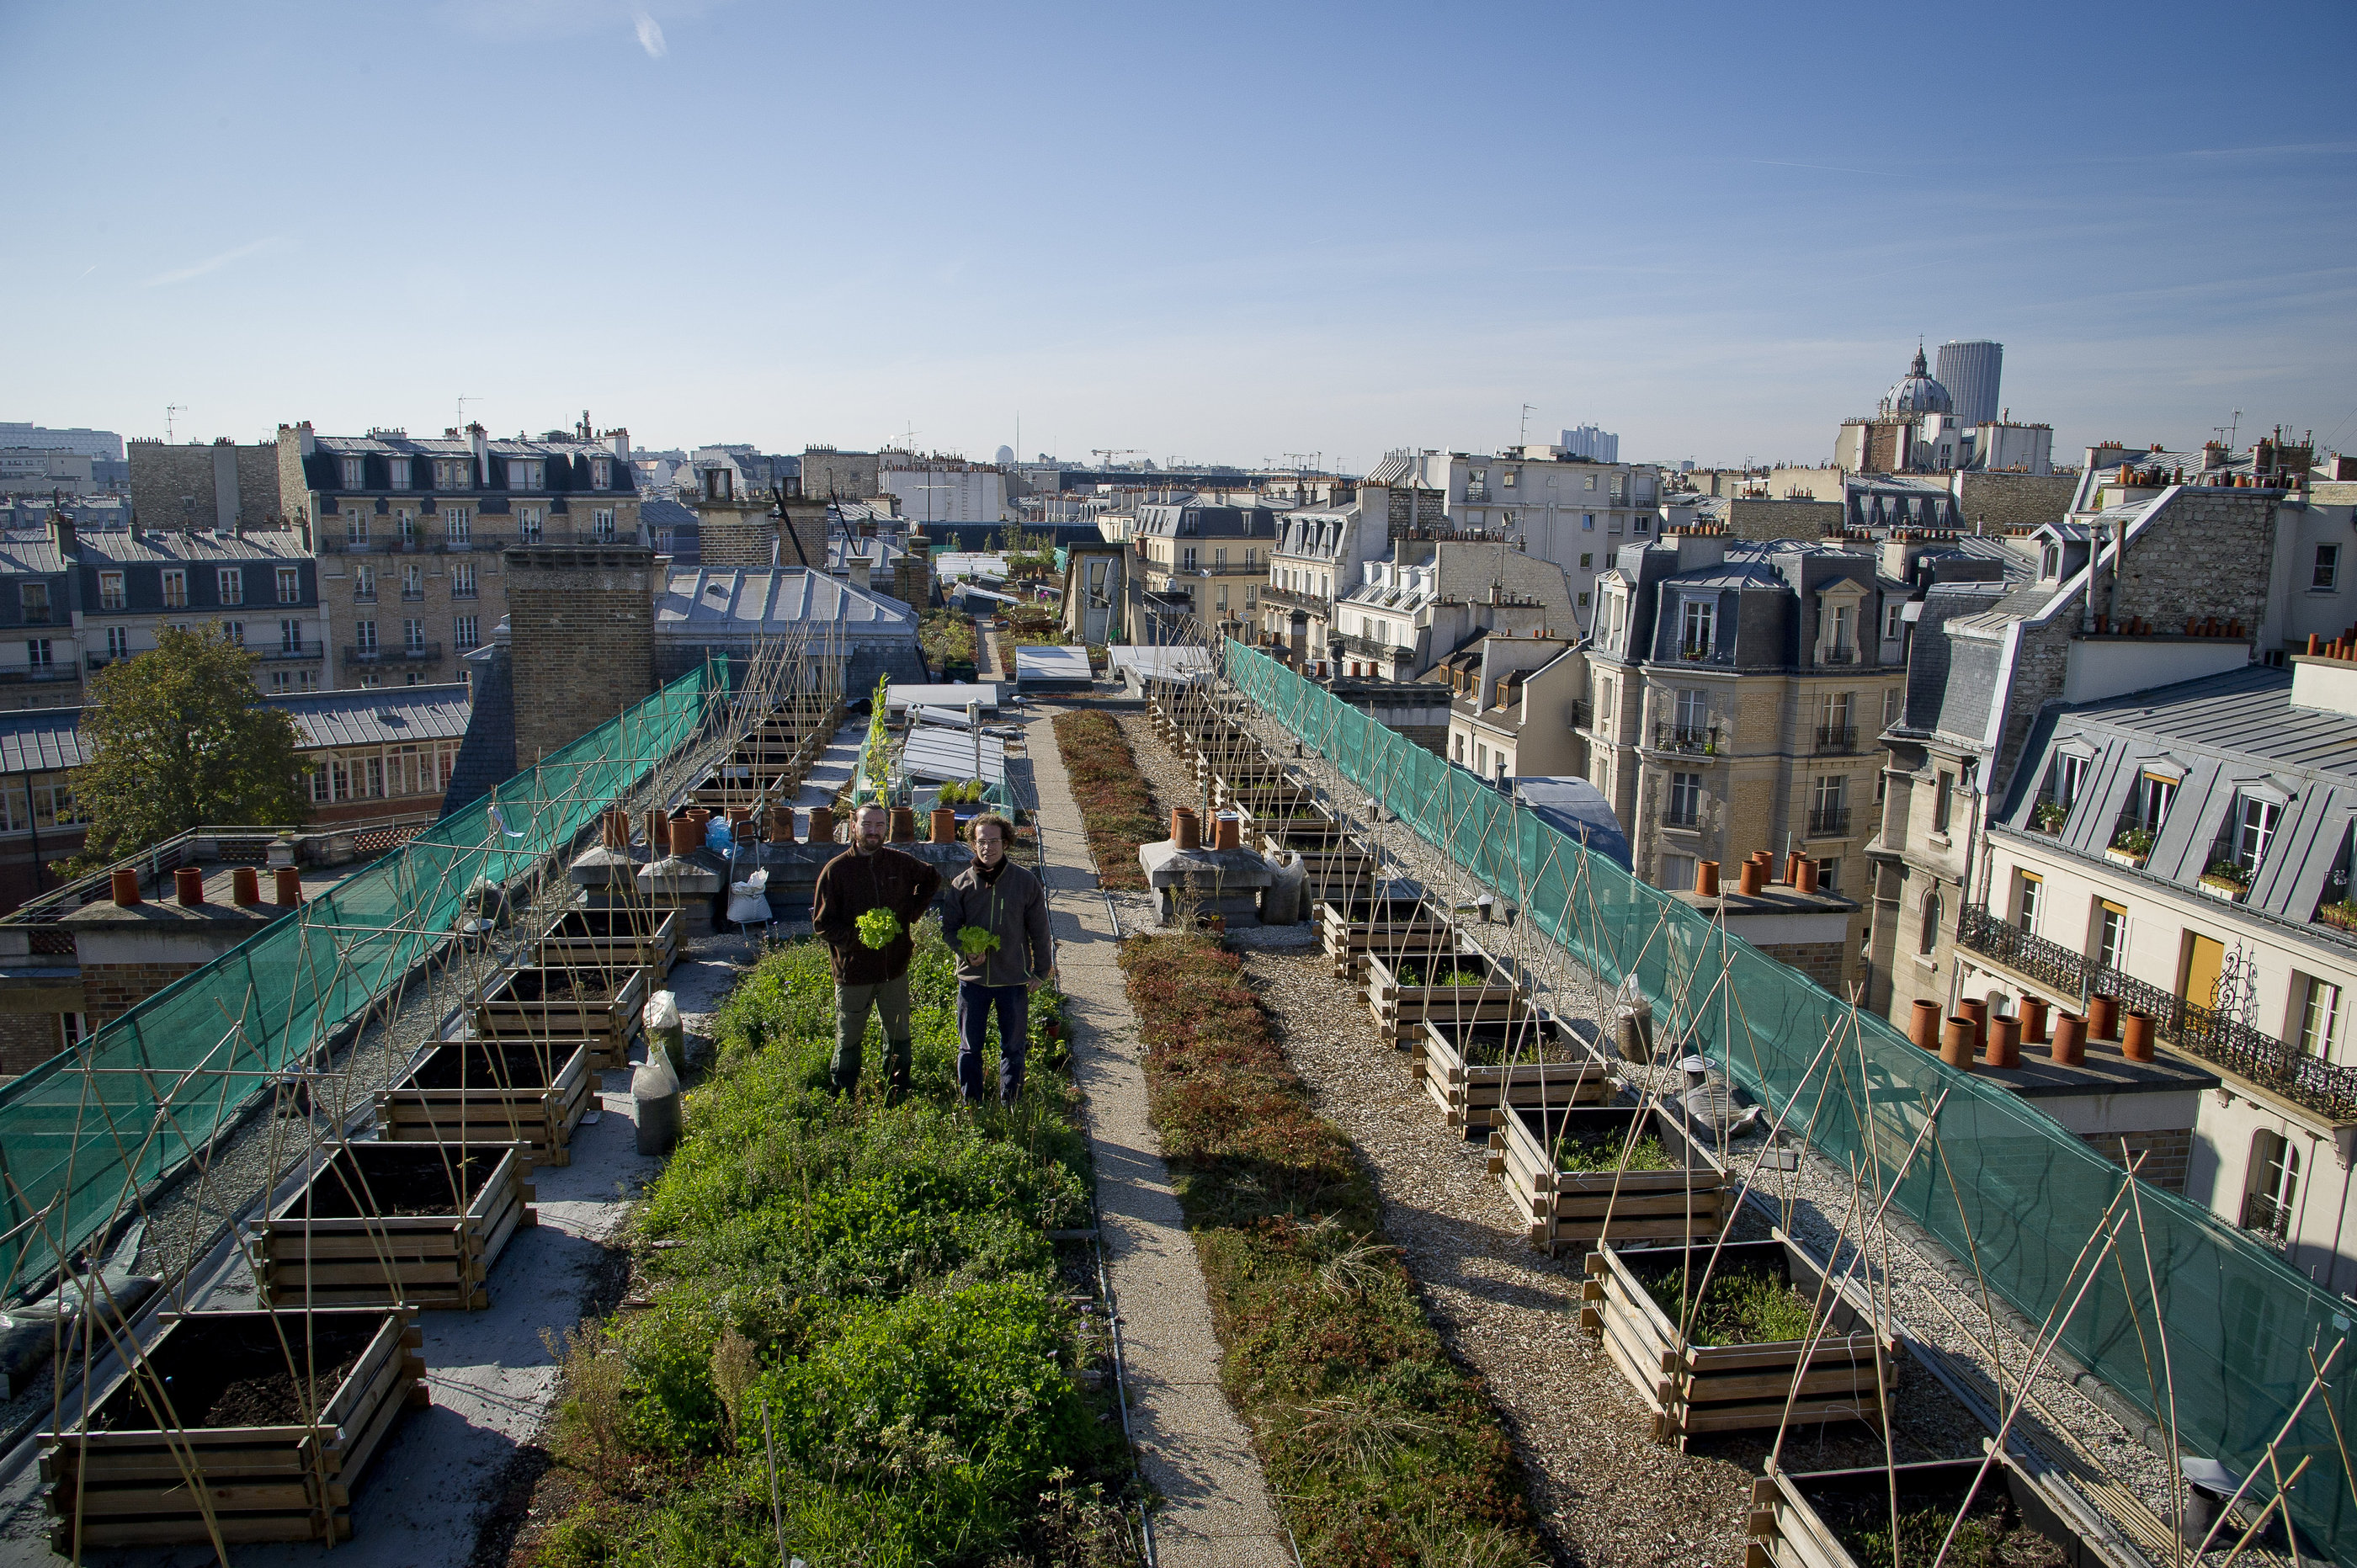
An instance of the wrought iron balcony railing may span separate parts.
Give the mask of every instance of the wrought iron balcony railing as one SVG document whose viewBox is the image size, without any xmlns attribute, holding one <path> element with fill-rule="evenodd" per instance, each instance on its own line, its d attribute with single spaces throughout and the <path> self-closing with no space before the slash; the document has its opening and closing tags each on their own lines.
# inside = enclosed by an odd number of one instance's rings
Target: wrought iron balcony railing
<svg viewBox="0 0 2357 1568">
<path fill-rule="evenodd" d="M 2088 997 L 2100 993 L 2117 996 L 2123 1008 L 2150 1015 L 2157 1036 L 2179 1050 L 2225 1069 L 2294 1101 L 2343 1120 L 2357 1120 L 2357 1068 L 2337 1065 L 2303 1053 L 2280 1038 L 2016 927 L 1991 914 L 1985 906 L 1968 906 L 1959 914 L 1958 944 L 2084 1004 Z"/>
<path fill-rule="evenodd" d="M 1808 818 L 1808 834 L 1813 837 L 1840 837 L 1848 835 L 1851 830 L 1851 807 L 1813 808 Z"/>
<path fill-rule="evenodd" d="M 1697 725 L 1673 724 L 1657 724 L 1655 727 L 1655 750 L 1715 755 L 1721 747 L 1721 730 L 1718 725 Z"/>
<path fill-rule="evenodd" d="M 1828 725 L 1818 726 L 1815 733 L 1815 752 L 1821 755 L 1845 755 L 1854 753 L 1857 748 L 1857 729 L 1853 725 Z"/>
<path fill-rule="evenodd" d="M 348 664 L 367 664 L 429 661 L 441 658 L 442 646 L 438 641 L 430 643 L 382 645 L 366 648 L 348 646 L 343 650 L 343 661 Z"/>
</svg>

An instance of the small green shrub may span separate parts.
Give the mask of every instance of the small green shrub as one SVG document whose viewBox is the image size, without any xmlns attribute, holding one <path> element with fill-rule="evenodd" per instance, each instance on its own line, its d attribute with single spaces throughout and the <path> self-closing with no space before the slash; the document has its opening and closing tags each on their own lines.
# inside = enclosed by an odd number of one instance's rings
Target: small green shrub
<svg viewBox="0 0 2357 1568">
<path fill-rule="evenodd" d="M 1689 1324 L 1688 1276 L 1673 1270 L 1641 1282 L 1651 1297 L 1674 1324 L 1682 1325 L 1690 1342 L 1705 1345 L 1770 1343 L 1806 1339 L 1812 1326 L 1813 1305 L 1772 1270 L 1762 1267 L 1721 1271 L 1710 1276 Z"/>
</svg>

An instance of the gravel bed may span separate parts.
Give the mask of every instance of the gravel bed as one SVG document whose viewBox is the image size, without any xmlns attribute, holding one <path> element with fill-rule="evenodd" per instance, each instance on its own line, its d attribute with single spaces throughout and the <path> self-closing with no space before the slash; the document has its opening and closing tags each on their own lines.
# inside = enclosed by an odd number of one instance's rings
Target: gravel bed
<svg viewBox="0 0 2357 1568">
<path fill-rule="evenodd" d="M 1699 1439 L 1644 1503 L 1625 1509 L 1620 1495 L 1647 1472 L 1638 1455 L 1663 1452 L 1631 1433 L 1575 1430 L 1562 1380 L 1579 1356 L 1544 1357 L 1553 1370 L 1536 1369 L 1525 1347 L 1563 1343 L 1587 1356 L 1562 1283 L 1577 1260 L 1546 1261 L 1514 1235 L 1486 1242 L 1471 1228 L 1512 1223 L 1501 1192 L 1479 1180 L 1488 1210 L 1451 1208 L 1452 1166 L 1477 1179 L 1483 1170 L 1477 1146 L 1414 1152 L 1409 1129 L 1442 1148 L 1452 1143 L 1431 1103 L 1407 1078 L 1404 1055 L 1388 1064 L 1355 1002 L 1314 960 L 1254 954 L 1246 961 L 1281 1016 L 1300 1005 L 1300 1025 L 1286 1017 L 1287 1048 L 1327 1113 L 1348 1132 L 1374 1167 L 1395 1232 L 1450 1342 L 1489 1376 L 1533 1474 L 1534 1501 L 1558 1544 L 1586 1561 L 1740 1562 L 1741 1498 L 1730 1490 L 1723 1509 L 1683 1503 L 1685 1468 L 1718 1461 L 1731 1487 L 1747 1460 L 1742 1444 Z M 1993 1326 L 1969 1269 L 1928 1237 L 1894 1225 L 1887 1235 L 1889 1272 L 1861 1265 L 1856 1277 L 1887 1293 L 1896 1330 L 1941 1351 L 1968 1384 L 2009 1390 L 2032 1359 L 2026 1328 L 1999 1305 Z M 2167 1462 L 2072 1380 L 2077 1369 L 2049 1359 L 2015 1430 L 2072 1472 L 2081 1498 L 2137 1539 L 2137 1523 L 2107 1490 L 2118 1487 L 2160 1520 L 2174 1517 Z M 1758 1175 L 1752 1203 L 1822 1257 L 1830 1250 L 1852 1203 L 1849 1175 L 1803 1147 Z M 1506 931 L 1482 930 L 1485 946 L 1523 968 L 1535 995 L 1592 1039 L 1612 1000 L 1607 988 L 1548 939 L 1503 912 Z M 1414 877 L 1455 906 L 1468 906 L 1480 886 L 1408 829 L 1379 819 L 1360 790 L 1313 752 L 1297 764 L 1333 802 L 1360 820 L 1391 875 Z M 1899 1422 L 1929 1447 L 1947 1447 L 1986 1431 L 1922 1365 L 1904 1360 Z M 1178 772 L 1180 766 L 1141 718 L 1132 738 L 1143 769 Z M 1476 1299 L 1532 1318 L 1512 1328 L 1480 1328 L 1480 1312 L 1458 1318 Z M 1742 1176 L 1766 1146 L 1757 1138 L 1729 1149 L 1730 1167 Z M 1271 748 L 1289 753 L 1296 738 L 1262 715 L 1254 726 Z M 1657 1065 L 1633 1076 L 1665 1090 L 1681 1082 L 1674 1068 Z M 1608 1392 L 1633 1413 L 1635 1401 L 1601 1360 Z M 1685 1541 L 1663 1540 L 1660 1520 L 1684 1519 Z M 1493 1339 L 1508 1352 L 1494 1369 L 1482 1357 Z M 1500 1270 L 1520 1277 L 1511 1288 L 1496 1288 Z M 1787 1451 L 1785 1467 L 1802 1468 L 1806 1455 Z M 1878 1266 L 1886 1247 L 1878 1236 L 1868 1257 Z M 1321 1011 L 1313 999 L 1316 985 L 1330 989 Z M 2253 1548 L 2244 1557 L 2287 1562 Z M 1320 1062 L 1337 1050 L 1349 1067 Z"/>
<path fill-rule="evenodd" d="M 1583 1257 L 1571 1249 L 1552 1259 L 1528 1243 L 1526 1227 L 1487 1169 L 1483 1142 L 1455 1134 L 1411 1074 L 1406 1052 L 1382 1045 L 1354 989 L 1334 978 L 1325 955 L 1248 951 L 1244 972 L 1277 1021 L 1287 1059 L 1309 1089 L 1318 1112 L 1342 1128 L 1367 1164 L 1383 1199 L 1385 1230 L 1418 1283 L 1427 1313 L 1454 1354 L 1484 1376 L 1529 1477 L 1531 1503 L 1561 1562 L 1598 1568 L 1620 1564 L 1738 1564 L 1744 1558 L 1744 1520 L 1751 1479 L 1760 1472 L 1773 1433 L 1727 1434 L 1692 1440 L 1687 1452 L 1650 1440 L 1648 1412 L 1607 1357 L 1577 1326 Z M 1981 1427 L 1946 1392 L 1912 1367 L 1893 1436 L 1901 1461 L 1975 1454 Z M 1846 1424 L 1792 1430 L 1782 1460 L 1792 1469 L 1881 1463 L 1881 1439 L 1864 1425 Z M 1765 1234 L 1765 1222 L 1749 1215 L 1738 1235 Z"/>
</svg>

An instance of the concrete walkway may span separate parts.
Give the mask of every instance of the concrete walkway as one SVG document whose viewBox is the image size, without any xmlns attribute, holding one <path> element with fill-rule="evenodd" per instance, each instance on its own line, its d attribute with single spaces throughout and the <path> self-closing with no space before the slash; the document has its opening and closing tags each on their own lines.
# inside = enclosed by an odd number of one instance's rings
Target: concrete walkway
<svg viewBox="0 0 2357 1568">
<path fill-rule="evenodd" d="M 1028 738 L 1061 988 L 1070 998 L 1076 1079 L 1083 1093 L 1095 1165 L 1104 1249 L 1125 1349 L 1132 1425 L 1147 1480 L 1163 1500 L 1152 1521 L 1160 1568 L 1275 1568 L 1295 1561 L 1244 1425 L 1219 1385 L 1219 1351 L 1200 1264 L 1148 1117 L 1140 1044 L 1115 958 L 1119 935 L 1097 885 L 1080 817 L 1047 714 L 1029 719 Z"/>
</svg>

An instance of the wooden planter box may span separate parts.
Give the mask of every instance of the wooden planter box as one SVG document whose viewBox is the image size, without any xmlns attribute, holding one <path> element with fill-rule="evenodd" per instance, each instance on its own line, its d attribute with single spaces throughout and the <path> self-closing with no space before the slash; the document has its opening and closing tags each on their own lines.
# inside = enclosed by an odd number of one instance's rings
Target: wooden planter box
<svg viewBox="0 0 2357 1568">
<path fill-rule="evenodd" d="M 1952 1520 L 1982 1466 L 1978 1458 L 1904 1464 L 1896 1466 L 1795 1473 L 1775 1467 L 1753 1484 L 1748 1523 L 1747 1568 L 1879 1568 L 1891 1561 L 1887 1546 L 1875 1557 L 1853 1552 L 1844 1542 L 1845 1532 L 1861 1527 L 1888 1532 L 1893 1487 L 1901 1514 L 1931 1509 Z M 1973 1517 L 1995 1522 L 2007 1533 L 2027 1529 L 2054 1543 L 2069 1562 L 2092 1563 L 2100 1560 L 2055 1513 L 2007 1455 L 1999 1454 L 1975 1493 Z M 1936 1541 L 1912 1561 L 1928 1562 Z"/>
<path fill-rule="evenodd" d="M 1690 1340 L 1645 1288 L 1648 1283 L 1712 1273 L 1703 1301 L 1723 1278 L 1765 1272 L 1814 1305 L 1824 1287 L 1823 1272 L 1779 1230 L 1771 1240 L 1719 1246 L 1700 1245 L 1598 1251 L 1587 1255 L 1581 1327 L 1595 1336 L 1651 1411 L 1655 1441 L 1682 1440 L 1696 1434 L 1781 1426 L 1788 1415 L 1794 1423 L 1882 1419 L 1882 1391 L 1897 1384 L 1896 1344 L 1872 1328 L 1871 1305 L 1852 1283 L 1823 1295 L 1830 1321 L 1812 1349 L 1803 1339 L 1704 1344 Z"/>
<path fill-rule="evenodd" d="M 677 909 L 630 907 L 571 909 L 532 945 L 533 962 L 544 968 L 587 968 L 622 972 L 634 967 L 648 971 L 651 980 L 661 981 L 677 961 L 680 945 L 680 922 Z"/>
<path fill-rule="evenodd" d="M 525 1152 L 515 1145 L 484 1144 L 459 1150 L 409 1143 L 342 1144 L 299 1190 L 253 1228 L 250 1244 L 259 1262 L 263 1300 L 274 1307 L 398 1305 L 472 1310 L 489 1306 L 488 1273 L 517 1229 L 536 1223 Z"/>
<path fill-rule="evenodd" d="M 1236 784 L 1225 774 L 1219 779 L 1215 797 L 1220 807 L 1235 809 L 1258 821 L 1309 820 L 1294 814 L 1306 810 L 1324 815 L 1311 789 L 1288 777 L 1272 779 L 1269 782 Z"/>
<path fill-rule="evenodd" d="M 523 1145 L 532 1164 L 561 1166 L 570 1165 L 569 1139 L 594 1101 L 597 1086 L 590 1060 L 594 1047 L 586 1041 L 473 1040 L 442 1044 L 392 1088 L 376 1094 L 376 1120 L 380 1136 L 387 1141 L 471 1145 L 515 1144 Z"/>
<path fill-rule="evenodd" d="M 1603 1059 L 1550 1019 L 1530 1016 L 1512 1022 L 1460 1024 L 1426 1019 L 1418 1040 L 1414 1069 L 1428 1094 L 1443 1110 L 1448 1125 L 1469 1132 L 1485 1131 L 1496 1122 L 1501 1107 L 1508 1104 L 1540 1108 L 1600 1104 L 1617 1090 Z"/>
<path fill-rule="evenodd" d="M 610 970 L 595 966 L 579 968 L 536 967 L 513 970 L 493 979 L 468 1009 L 476 1033 L 482 1037 L 548 1041 L 578 1039 L 594 1042 L 591 1067 L 600 1069 L 627 1068 L 629 1046 L 640 1030 L 640 1011 L 649 991 L 645 970 Z"/>
<path fill-rule="evenodd" d="M 87 1429 L 44 1432 L 39 1463 L 53 1551 L 71 1557 L 98 1548 L 209 1542 L 207 1509 L 223 1542 L 332 1541 L 350 1538 L 350 1494 L 404 1407 L 428 1403 L 420 1334 L 404 1310 L 365 1309 L 308 1313 L 234 1312 L 168 1316 L 162 1333 L 88 1405 Z M 316 1420 L 307 1419 L 302 1398 L 314 1378 L 320 1402 Z"/>
<path fill-rule="evenodd" d="M 1396 960 L 1436 952 L 1453 952 L 1461 937 L 1456 926 L 1437 906 L 1414 897 L 1338 897 L 1319 901 L 1315 908 L 1326 954 L 1333 961 L 1337 978 L 1355 979 L 1371 951 Z"/>
<path fill-rule="evenodd" d="M 1371 951 L 1364 954 L 1365 996 L 1379 1036 L 1393 1041 L 1420 1041 L 1427 1020 L 1459 1025 L 1486 1022 L 1501 1023 L 1534 1016 L 1529 993 L 1502 966 L 1459 936 L 1452 951 L 1398 957 Z M 1472 985 L 1426 984 L 1437 975 L 1465 971 L 1481 977 Z M 1403 972 L 1415 975 L 1418 983 L 1405 983 L 1401 977 Z"/>
<path fill-rule="evenodd" d="M 1622 1244 L 1632 1240 L 1706 1239 L 1717 1235 L 1728 1196 L 1725 1168 L 1673 1118 L 1658 1108 L 1614 1107 L 1542 1109 L 1508 1105 L 1490 1135 L 1490 1166 L 1528 1219 L 1530 1241 L 1553 1252 L 1565 1242 Z M 1661 1171 L 1566 1171 L 1556 1155 L 1565 1139 L 1604 1144 L 1617 1156 L 1633 1123 L 1642 1119 L 1645 1132 L 1658 1138 L 1674 1168 Z"/>
<path fill-rule="evenodd" d="M 1291 822 L 1273 825 L 1260 832 L 1260 845 L 1265 855 L 1289 850 L 1300 857 L 1305 874 L 1307 896 L 1313 900 L 1349 901 L 1372 888 L 1376 879 L 1375 857 L 1338 822 L 1327 822 L 1316 823 Z"/>
</svg>

